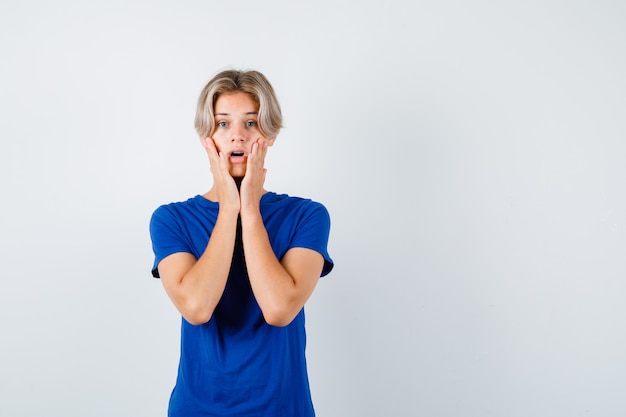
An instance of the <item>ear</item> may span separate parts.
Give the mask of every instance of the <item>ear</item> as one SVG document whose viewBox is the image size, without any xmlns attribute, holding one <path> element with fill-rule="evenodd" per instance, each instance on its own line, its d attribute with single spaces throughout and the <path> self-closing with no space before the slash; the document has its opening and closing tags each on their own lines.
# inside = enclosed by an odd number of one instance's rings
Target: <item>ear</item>
<svg viewBox="0 0 626 417">
<path fill-rule="evenodd" d="M 268 147 L 273 146 L 274 142 L 276 138 L 277 137 L 272 137 L 270 138 L 266 138 L 265 140 L 267 144 Z"/>
</svg>

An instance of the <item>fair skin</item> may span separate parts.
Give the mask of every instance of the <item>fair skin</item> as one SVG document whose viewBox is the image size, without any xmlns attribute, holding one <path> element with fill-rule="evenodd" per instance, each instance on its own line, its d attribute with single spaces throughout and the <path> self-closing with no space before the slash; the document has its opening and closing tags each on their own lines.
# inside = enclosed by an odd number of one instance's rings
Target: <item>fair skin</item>
<svg viewBox="0 0 626 417">
<path fill-rule="evenodd" d="M 198 260 L 190 253 L 175 253 L 163 259 L 158 266 L 162 283 L 169 297 L 185 319 L 192 324 L 202 324 L 209 321 L 223 293 L 227 280 L 233 255 L 238 215 L 241 219 L 243 246 L 250 283 L 255 297 L 268 324 L 275 326 L 284 326 L 289 324 L 301 310 L 316 286 L 324 264 L 323 256 L 315 251 L 304 248 L 291 248 L 279 261 L 273 251 L 260 213 L 260 199 L 267 191 L 263 188 L 266 174 L 264 162 L 268 147 L 273 145 L 275 138 L 264 138 L 258 128 L 258 106 L 251 96 L 242 92 L 220 94 L 214 106 L 216 129 L 210 138 L 200 138 L 209 159 L 213 180 L 212 188 L 203 196 L 209 200 L 219 202 L 219 210 L 216 223 L 204 253 Z M 242 180 L 239 190 L 234 178 Z"/>
</svg>

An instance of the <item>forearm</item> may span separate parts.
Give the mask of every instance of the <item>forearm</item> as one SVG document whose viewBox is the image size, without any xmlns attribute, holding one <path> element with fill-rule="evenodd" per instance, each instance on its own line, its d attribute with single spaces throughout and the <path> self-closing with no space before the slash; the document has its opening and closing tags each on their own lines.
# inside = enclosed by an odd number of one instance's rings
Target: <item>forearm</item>
<svg viewBox="0 0 626 417">
<path fill-rule="evenodd" d="M 232 261 L 236 232 L 237 212 L 228 212 L 224 210 L 219 213 L 209 241 L 204 252 L 194 265 L 182 276 L 176 292 L 178 301 L 176 305 L 183 316 L 192 324 L 201 324 L 209 321 L 215 308 L 222 296 L 228 277 Z"/>
<path fill-rule="evenodd" d="M 251 286 L 255 297 L 262 311 L 266 321 L 270 324 L 280 326 L 288 324 L 298 313 L 302 307 L 298 301 L 296 284 L 293 278 L 285 269 L 276 257 L 271 246 L 262 218 L 258 210 L 242 211 L 242 237 L 247 269 Z"/>
</svg>

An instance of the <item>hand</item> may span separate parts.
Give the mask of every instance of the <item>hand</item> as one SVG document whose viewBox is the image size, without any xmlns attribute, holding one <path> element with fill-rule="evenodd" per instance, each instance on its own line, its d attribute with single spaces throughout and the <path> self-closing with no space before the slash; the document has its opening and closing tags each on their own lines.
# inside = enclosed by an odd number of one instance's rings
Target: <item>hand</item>
<svg viewBox="0 0 626 417">
<path fill-rule="evenodd" d="M 253 145 L 247 160 L 246 172 L 241 185 L 241 209 L 253 209 L 258 211 L 260 206 L 260 200 L 265 191 L 263 187 L 267 170 L 264 167 L 264 161 L 268 146 L 264 138 L 258 138 Z"/>
<path fill-rule="evenodd" d="M 235 182 L 230 173 L 230 161 L 227 155 L 218 151 L 213 139 L 209 137 L 202 140 L 210 162 L 210 169 L 213 176 L 213 181 L 219 203 L 221 208 L 230 208 L 239 212 L 240 208 L 240 199 L 238 190 Z"/>
</svg>

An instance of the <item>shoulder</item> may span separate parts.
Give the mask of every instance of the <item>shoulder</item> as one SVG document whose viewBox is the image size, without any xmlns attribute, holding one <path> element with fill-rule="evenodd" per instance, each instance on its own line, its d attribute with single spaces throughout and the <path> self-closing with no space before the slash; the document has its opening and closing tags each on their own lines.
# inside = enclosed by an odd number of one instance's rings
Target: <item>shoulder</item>
<svg viewBox="0 0 626 417">
<path fill-rule="evenodd" d="M 153 212 L 152 217 L 153 219 L 157 218 L 183 218 L 187 217 L 194 212 L 201 211 L 206 211 L 212 208 L 217 209 L 217 203 L 212 202 L 199 195 L 195 196 L 183 201 L 171 202 L 160 206 Z"/>
<path fill-rule="evenodd" d="M 312 221 L 317 223 L 321 222 L 330 225 L 330 216 L 326 207 L 320 202 L 307 198 L 292 196 L 286 194 L 266 193 L 261 202 L 261 211 L 264 219 L 268 222 L 266 225 L 280 223 L 283 227 L 290 224 L 297 227 Z"/>
<path fill-rule="evenodd" d="M 161 205 L 154 211 L 150 219 L 150 230 L 152 234 L 167 231 L 179 233 L 183 231 L 195 230 L 199 227 L 202 228 L 208 224 L 213 224 L 217 216 L 218 208 L 217 203 L 210 201 L 199 195 L 184 201 L 174 202 Z"/>
<path fill-rule="evenodd" d="M 324 205 L 317 201 L 307 198 L 292 196 L 285 194 L 267 193 L 264 197 L 261 203 L 261 210 L 268 228 L 275 226 L 289 230 L 298 230 L 306 226 L 317 227 L 324 229 L 330 229 L 330 216 L 328 211 Z"/>
<path fill-rule="evenodd" d="M 312 199 L 295 196 L 291 196 L 286 194 L 279 194 L 272 192 L 268 192 L 263 197 L 261 204 L 263 209 L 270 210 L 274 210 L 298 212 L 322 212 L 327 214 L 328 212 L 325 206 L 321 203 Z"/>
<path fill-rule="evenodd" d="M 266 220 L 266 227 L 273 243 L 278 249 L 276 253 L 283 255 L 289 249 L 297 247 L 311 249 L 323 255 L 325 261 L 322 276 L 328 274 L 332 269 L 334 264 L 327 250 L 331 224 L 329 212 L 322 203 L 308 198 L 274 194 L 268 197 L 266 210 L 274 210 L 274 213 L 263 213 Z M 280 247 L 279 243 L 284 243 L 285 247 Z M 267 209 L 267 205 L 275 208 Z"/>
</svg>

